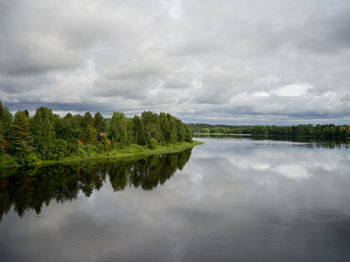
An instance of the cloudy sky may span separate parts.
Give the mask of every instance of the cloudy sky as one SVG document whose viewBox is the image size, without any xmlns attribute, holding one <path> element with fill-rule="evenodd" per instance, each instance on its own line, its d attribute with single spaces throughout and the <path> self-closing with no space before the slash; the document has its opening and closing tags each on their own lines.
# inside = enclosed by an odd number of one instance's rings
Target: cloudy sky
<svg viewBox="0 0 350 262">
<path fill-rule="evenodd" d="M 121 111 L 131 115 L 147 110 L 170 112 L 187 122 L 198 122 L 240 124 L 271 124 L 318 123 L 350 123 L 350 1 L 346 0 L 182 0 L 151 0 L 143 1 L 129 0 L 44 0 L 0 0 L 0 98 L 10 110 L 27 109 L 32 110 L 41 105 L 52 107 L 56 113 L 98 111 L 109 117 L 113 111 Z"/>
</svg>

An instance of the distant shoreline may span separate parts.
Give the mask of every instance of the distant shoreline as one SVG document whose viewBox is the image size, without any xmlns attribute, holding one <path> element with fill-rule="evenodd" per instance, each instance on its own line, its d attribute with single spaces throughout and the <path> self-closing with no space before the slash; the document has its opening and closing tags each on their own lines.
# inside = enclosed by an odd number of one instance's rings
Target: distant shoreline
<svg viewBox="0 0 350 262">
<path fill-rule="evenodd" d="M 192 135 L 206 135 L 221 136 L 225 135 L 230 136 L 252 136 L 252 134 L 232 134 L 216 133 L 192 133 Z"/>
<path fill-rule="evenodd" d="M 201 136 L 229 136 L 244 137 L 248 137 L 262 139 L 266 138 L 267 139 L 284 139 L 301 140 L 310 139 L 320 141 L 331 141 L 335 140 L 342 141 L 349 141 L 350 137 L 346 137 L 336 136 L 328 138 L 306 135 L 293 136 L 289 135 L 284 135 L 264 134 L 235 134 L 215 133 L 192 133 L 193 137 L 196 138 L 201 138 Z"/>
<path fill-rule="evenodd" d="M 311 124 L 306 124 L 294 126 L 263 126 L 259 125 L 251 126 L 239 126 L 221 125 L 199 124 L 188 124 L 189 127 L 193 135 L 206 135 L 221 136 L 225 135 L 232 136 L 240 136 L 263 137 L 288 138 L 297 139 L 303 139 L 307 138 L 318 139 L 325 141 L 342 139 L 346 140 L 350 138 L 350 126 L 346 125 L 322 124 L 313 125 Z"/>
</svg>

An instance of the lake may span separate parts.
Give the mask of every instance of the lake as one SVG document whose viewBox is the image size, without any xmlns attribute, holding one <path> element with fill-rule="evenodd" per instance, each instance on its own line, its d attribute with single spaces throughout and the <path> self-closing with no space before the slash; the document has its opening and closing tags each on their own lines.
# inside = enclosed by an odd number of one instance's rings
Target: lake
<svg viewBox="0 0 350 262">
<path fill-rule="evenodd" d="M 338 145 L 334 146 L 283 141 L 255 140 L 248 138 L 199 138 L 204 144 L 181 153 L 150 157 L 139 160 L 77 164 L 73 166 L 58 166 L 0 171 L 8 176 L 1 176 L 0 203 L 0 251 L 1 261 L 206 261 L 350 261 L 350 155 L 348 146 Z"/>
</svg>

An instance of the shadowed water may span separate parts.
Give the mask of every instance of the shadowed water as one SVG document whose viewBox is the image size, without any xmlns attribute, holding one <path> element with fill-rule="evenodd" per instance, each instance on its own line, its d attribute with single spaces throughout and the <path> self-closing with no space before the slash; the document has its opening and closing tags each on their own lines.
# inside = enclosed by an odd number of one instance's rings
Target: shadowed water
<svg viewBox="0 0 350 262">
<path fill-rule="evenodd" d="M 350 257 L 350 153 L 344 145 L 331 148 L 304 143 L 252 140 L 248 138 L 224 139 L 202 138 L 205 144 L 186 152 L 148 158 L 143 160 L 106 163 L 91 163 L 87 166 L 63 166 L 47 167 L 34 170 L 12 170 L 10 176 L 1 178 L 0 205 L 1 210 L 0 233 L 0 254 L 3 261 L 349 261 Z"/>
</svg>

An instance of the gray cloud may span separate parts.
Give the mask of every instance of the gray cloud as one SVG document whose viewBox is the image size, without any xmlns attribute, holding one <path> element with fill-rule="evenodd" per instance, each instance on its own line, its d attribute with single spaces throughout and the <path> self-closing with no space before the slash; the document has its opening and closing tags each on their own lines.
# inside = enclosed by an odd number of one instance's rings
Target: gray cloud
<svg viewBox="0 0 350 262">
<path fill-rule="evenodd" d="M 13 110 L 28 106 L 47 105 L 60 112 L 100 111 L 106 115 L 115 110 L 138 114 L 144 110 L 167 111 L 189 122 L 219 122 L 235 124 L 260 123 L 340 122 L 349 123 L 350 97 L 348 65 L 350 56 L 350 38 L 348 32 L 350 24 L 350 5 L 346 0 L 296 1 L 287 0 L 237 1 L 220 0 L 215 2 L 199 0 L 183 1 L 168 1 L 156 0 L 145 3 L 137 1 L 83 1 L 65 2 L 54 0 L 44 1 L 34 0 L 29 2 L 22 0 L 8 1 L 0 0 L 0 99 Z"/>
</svg>

